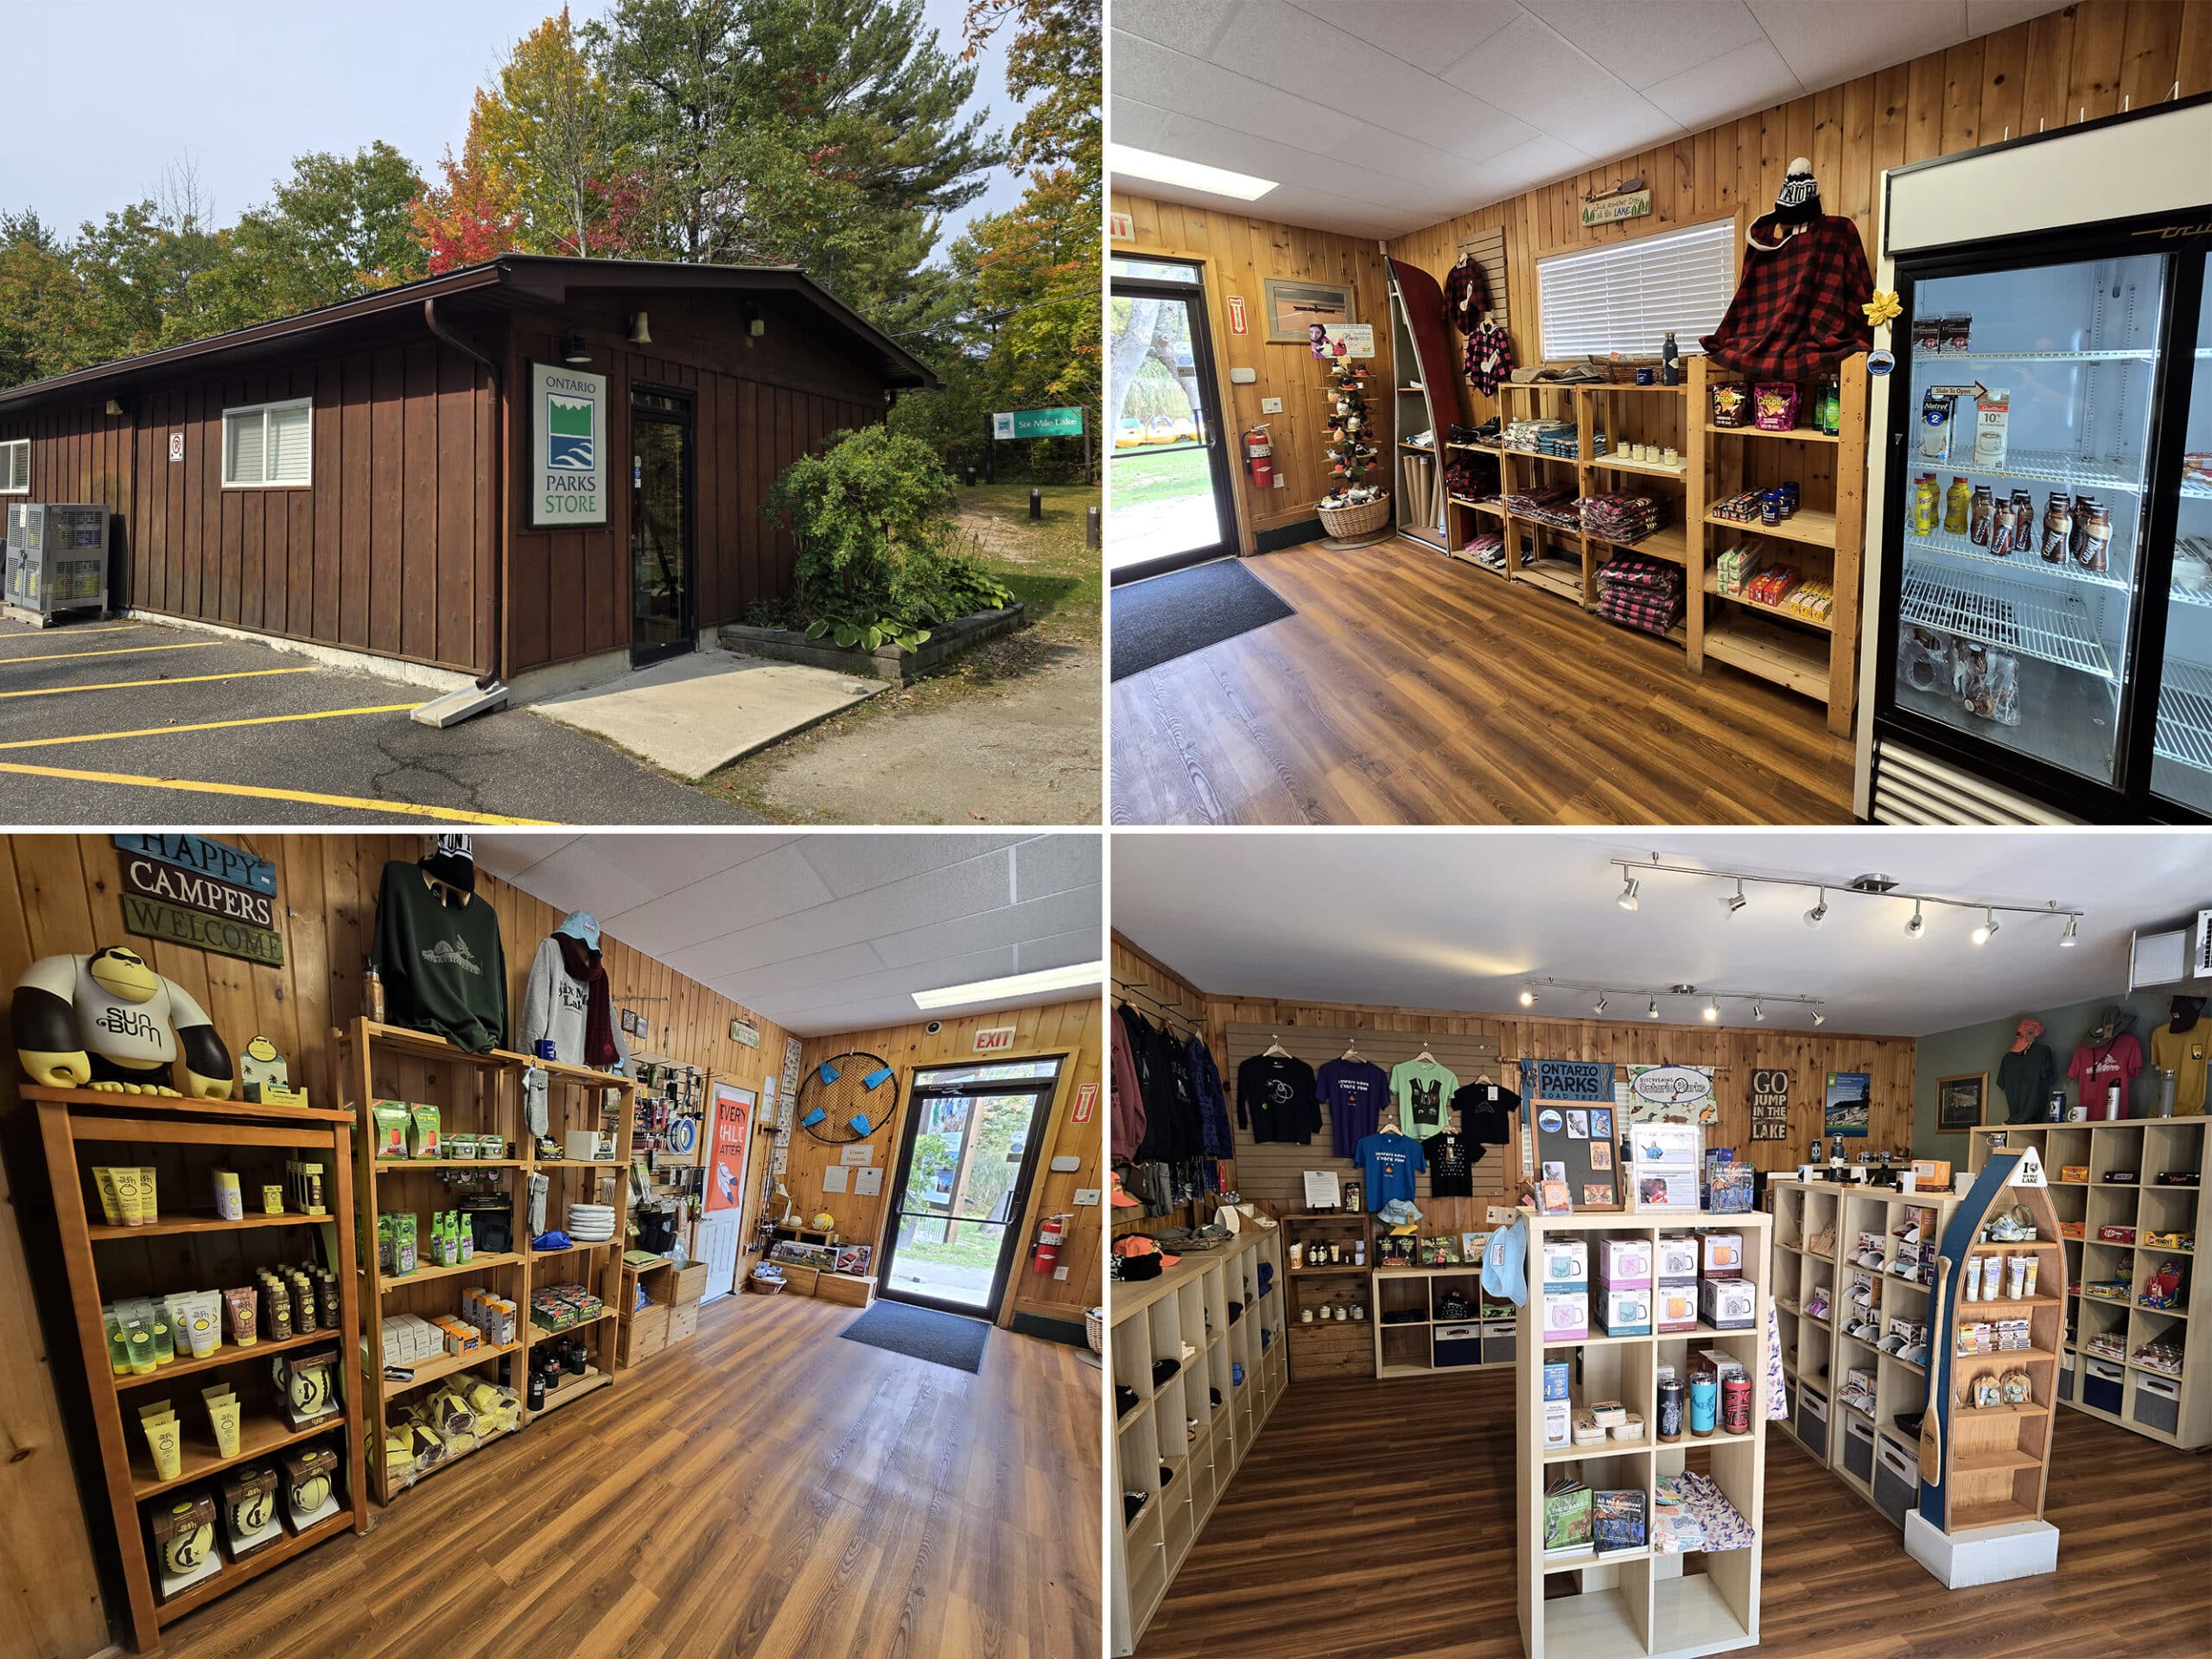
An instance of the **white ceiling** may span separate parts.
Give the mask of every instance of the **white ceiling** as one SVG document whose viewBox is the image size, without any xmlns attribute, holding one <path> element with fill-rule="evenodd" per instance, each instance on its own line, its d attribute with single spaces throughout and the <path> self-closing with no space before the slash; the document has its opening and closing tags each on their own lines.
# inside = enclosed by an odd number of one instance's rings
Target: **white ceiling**
<svg viewBox="0 0 2212 1659">
<path fill-rule="evenodd" d="M 474 842 L 480 866 L 560 910 L 591 911 L 607 934 L 802 1036 L 859 1030 L 921 1020 L 912 992 L 1099 960 L 1103 944 L 1100 842 L 1097 835 L 766 834 L 479 835 Z M 1016 1007 L 1067 998 L 1064 991 L 990 1004 Z M 536 948 L 537 941 L 508 940 L 511 955 Z"/>
<path fill-rule="evenodd" d="M 1112 0 L 1109 66 L 1109 137 L 1116 142 L 1278 181 L 1279 188 L 1252 204 L 1133 178 L 1115 184 L 1137 194 L 1247 213 L 1283 224 L 1381 238 L 1412 232 L 1571 175 L 2057 9 L 2059 0 Z"/>
<path fill-rule="evenodd" d="M 1830 1031 L 1915 1036 L 2119 991 L 2126 986 L 2130 928 L 2165 926 L 2212 901 L 2212 837 L 2187 832 L 2004 833 L 1551 832 L 1283 835 L 1236 833 L 1116 835 L 1111 859 L 1114 927 L 1208 994 L 1509 1014 L 1528 980 L 1548 976 L 1625 988 L 1681 983 L 1823 998 Z M 2040 907 L 2050 901 L 2086 910 L 2076 947 L 2059 949 L 2057 920 L 2000 917 L 1999 932 L 1979 948 L 1967 936 L 1979 916 L 1930 909 L 1925 938 L 1905 936 L 1910 903 L 1829 892 L 1829 917 L 1816 932 L 1802 922 L 1813 893 L 1751 886 L 1746 907 L 1731 918 L 1719 903 L 1733 887 L 1696 876 L 1649 875 L 1635 913 L 1622 911 L 1614 856 L 1645 861 L 1656 850 L 1669 861 L 1836 882 L 1878 870 L 1920 892 Z M 1588 1017 L 1592 995 L 1541 992 L 1535 1014 Z M 1769 1007 L 1770 1026 L 1810 1029 L 1808 1009 Z M 1695 1023 L 1694 1004 L 1662 1001 L 1662 1020 Z M 1722 1024 L 1750 1024 L 1746 1007 L 1723 1004 Z M 1607 1017 L 1641 1017 L 1617 991 Z"/>
</svg>

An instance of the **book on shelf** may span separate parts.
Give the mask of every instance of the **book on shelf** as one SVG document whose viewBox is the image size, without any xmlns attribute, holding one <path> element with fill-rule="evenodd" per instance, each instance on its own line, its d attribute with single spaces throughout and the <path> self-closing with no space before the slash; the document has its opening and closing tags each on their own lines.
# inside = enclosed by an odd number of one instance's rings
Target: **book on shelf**
<svg viewBox="0 0 2212 1659">
<path fill-rule="evenodd" d="M 1592 1491 L 1578 1477 L 1567 1476 L 1556 1480 L 1545 1490 L 1544 1544 L 1548 1554 L 1574 1553 L 1589 1548 L 1592 1541 Z"/>
<path fill-rule="evenodd" d="M 1646 1508 L 1648 1494 L 1641 1490 L 1609 1490 L 1592 1494 L 1591 1523 L 1594 1549 L 1599 1554 L 1644 1548 L 1647 1541 Z"/>
</svg>

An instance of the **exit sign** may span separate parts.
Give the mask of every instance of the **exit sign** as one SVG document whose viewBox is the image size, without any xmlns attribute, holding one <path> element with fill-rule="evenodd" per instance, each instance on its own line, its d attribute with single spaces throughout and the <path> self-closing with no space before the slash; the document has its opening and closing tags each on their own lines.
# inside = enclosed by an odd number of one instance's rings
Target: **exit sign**
<svg viewBox="0 0 2212 1659">
<path fill-rule="evenodd" d="M 1006 1027 L 978 1030 L 975 1034 L 974 1052 L 980 1053 L 1007 1052 L 1014 1047 L 1016 1027 Z"/>
</svg>

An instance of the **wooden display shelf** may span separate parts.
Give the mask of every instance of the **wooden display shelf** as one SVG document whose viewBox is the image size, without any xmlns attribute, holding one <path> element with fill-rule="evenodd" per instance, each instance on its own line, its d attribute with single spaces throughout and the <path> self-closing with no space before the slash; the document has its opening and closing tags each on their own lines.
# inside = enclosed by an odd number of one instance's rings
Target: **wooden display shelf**
<svg viewBox="0 0 2212 1659">
<path fill-rule="evenodd" d="M 550 1412 L 599 1389 L 612 1384 L 615 1379 L 612 1374 L 588 1367 L 586 1372 L 556 1389 L 546 1392 L 537 1414 Z"/>
<path fill-rule="evenodd" d="M 1839 444 L 1842 442 L 1840 435 L 1823 433 L 1815 429 L 1796 428 L 1787 431 L 1773 431 L 1751 426 L 1741 427 L 1724 427 L 1707 422 L 1703 429 L 1706 432 L 1722 435 L 1751 437 L 1772 441 Z"/>
<path fill-rule="evenodd" d="M 181 1120 L 208 1119 L 234 1130 L 246 1122 L 352 1124 L 354 1117 L 350 1110 L 292 1107 L 244 1101 L 219 1100 L 87 1089 L 59 1090 L 25 1083 L 18 1087 L 22 1100 L 112 1111 L 153 1108 L 164 1118 Z M 77 1139 L 93 1142 L 111 1137 L 101 1135 L 90 1119 Z M 259 1144 L 249 1137 L 232 1144 Z"/>
<path fill-rule="evenodd" d="M 1802 615 L 1783 607 L 1766 604 L 1740 594 L 1728 592 L 1720 586 L 1717 571 L 1708 570 L 1705 575 L 1704 591 L 1709 595 L 1741 606 L 1748 613 L 1772 617 L 1800 626 L 1824 632 L 1833 632 L 1831 620 Z"/>
<path fill-rule="evenodd" d="M 156 1605 L 158 1624 L 168 1625 L 276 1566 L 346 1529 L 353 1521 L 353 1510 L 344 1507 L 300 1531 L 287 1530 L 283 1536 L 260 1546 L 241 1560 L 226 1560 L 221 1573 L 193 1585 Z"/>
<path fill-rule="evenodd" d="M 1580 605 L 1585 602 L 1583 582 L 1580 575 L 1569 575 L 1566 569 L 1554 568 L 1553 562 L 1524 563 L 1510 573 L 1514 578 L 1560 594 Z"/>
<path fill-rule="evenodd" d="M 378 1275 L 378 1290 L 385 1294 L 409 1286 L 449 1277 L 476 1273 L 518 1264 L 524 1259 L 516 1252 L 487 1252 L 474 1256 L 470 1261 L 449 1265 L 423 1265 L 405 1274 L 389 1276 Z"/>
<path fill-rule="evenodd" d="M 265 1415 L 241 1418 L 237 1453 L 223 1456 L 209 1434 L 188 1439 L 181 1448 L 180 1474 L 166 1480 L 158 1475 L 142 1434 L 131 1459 L 130 1471 L 134 1496 L 140 1500 L 153 1497 L 243 1463 L 252 1461 L 320 1435 L 342 1434 L 347 1427 L 346 1414 L 342 1410 L 303 1428 L 295 1429 L 281 1418 Z"/>
<path fill-rule="evenodd" d="M 505 1168 L 522 1168 L 527 1160 L 518 1159 L 378 1159 L 376 1163 L 380 1173 L 388 1175 L 416 1170 Z"/>
<path fill-rule="evenodd" d="M 190 1376 L 315 1344 L 336 1342 L 338 1331 L 321 1329 L 283 1339 L 262 1338 L 248 1347 L 227 1342 L 208 1355 L 194 1358 L 181 1354 L 176 1360 L 149 1373 L 114 1374 L 111 1365 L 102 1367 L 118 1390 L 162 1384 L 176 1377 Z"/>
<path fill-rule="evenodd" d="M 1761 520 L 1741 521 L 1707 512 L 1703 522 L 1707 526 L 1729 530 L 1752 537 L 1781 539 L 1817 547 L 1834 549 L 1837 544 L 1837 520 L 1831 512 L 1801 505 L 1796 512 L 1771 525 Z"/>
<path fill-rule="evenodd" d="M 411 1366 L 412 1376 L 402 1382 L 385 1376 L 385 1387 L 387 1397 L 437 1381 L 479 1364 L 519 1351 L 524 1344 L 519 1341 L 499 1346 L 483 1346 L 461 1353 L 445 1355 Z"/>
<path fill-rule="evenodd" d="M 158 1236 L 284 1227 L 321 1226 L 333 1222 L 331 1214 L 309 1214 L 287 1211 L 280 1214 L 249 1213 L 239 1218 L 226 1218 L 207 1212 L 186 1211 L 156 1221 L 133 1225 L 105 1224 L 89 1226 L 87 1231 L 92 1243 L 98 1243 Z"/>
<path fill-rule="evenodd" d="M 1688 467 L 1685 462 L 1670 467 L 1662 462 L 1649 462 L 1623 458 L 1610 453 L 1595 457 L 1588 465 L 1591 468 L 1629 473 L 1682 481 L 1687 480 Z"/>
<path fill-rule="evenodd" d="M 619 1317 L 621 1310 L 609 1303 L 600 1313 L 578 1320 L 559 1331 L 537 1325 L 524 1316 L 526 1328 L 522 1345 L 531 1346 L 542 1342 L 578 1334 L 603 1321 Z"/>
<path fill-rule="evenodd" d="M 1582 532 L 1590 541 L 1624 551 L 1646 554 L 1680 564 L 1688 563 L 1688 550 L 1685 531 L 1678 523 L 1662 526 L 1637 541 L 1618 541 L 1595 531 L 1586 531 Z"/>
<path fill-rule="evenodd" d="M 1805 635 L 1794 634 L 1759 617 L 1744 614 L 1706 625 L 1703 648 L 1708 656 L 1808 696 L 1818 698 L 1826 695 L 1830 676 L 1830 653 Z"/>
</svg>

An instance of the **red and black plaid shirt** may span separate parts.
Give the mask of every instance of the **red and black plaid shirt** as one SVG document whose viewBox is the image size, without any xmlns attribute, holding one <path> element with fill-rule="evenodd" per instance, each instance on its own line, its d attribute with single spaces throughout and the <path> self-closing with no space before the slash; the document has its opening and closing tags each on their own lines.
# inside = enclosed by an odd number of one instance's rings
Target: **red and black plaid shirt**
<svg viewBox="0 0 2212 1659">
<path fill-rule="evenodd" d="M 1858 229 L 1849 218 L 1827 214 L 1776 249 L 1753 245 L 1746 249 L 1738 290 L 1717 332 L 1700 341 L 1712 360 L 1732 372 L 1764 379 L 1791 379 L 1830 365 L 1847 355 L 1869 348 L 1872 333 L 1861 308 L 1872 297 L 1872 283 Z M 1772 225 L 1764 219 L 1752 227 L 1755 238 L 1771 234 Z"/>
<path fill-rule="evenodd" d="M 1463 334 L 1471 334 L 1490 306 L 1486 274 L 1480 264 L 1469 258 L 1456 264 L 1445 277 L 1442 286 L 1446 323 Z"/>
</svg>

